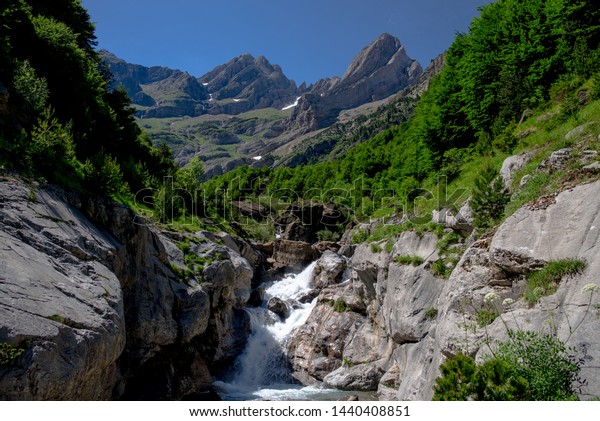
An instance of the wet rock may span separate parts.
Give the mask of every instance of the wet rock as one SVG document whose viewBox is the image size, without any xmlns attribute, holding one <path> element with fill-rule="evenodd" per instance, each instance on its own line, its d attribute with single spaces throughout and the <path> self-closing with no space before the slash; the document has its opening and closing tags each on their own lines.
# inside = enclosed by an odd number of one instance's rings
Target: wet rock
<svg viewBox="0 0 600 421">
<path fill-rule="evenodd" d="M 287 319 L 289 317 L 290 311 L 289 307 L 284 301 L 276 297 L 274 297 L 269 300 L 267 307 L 268 309 L 277 315 L 283 320 Z"/>
<path fill-rule="evenodd" d="M 252 307 L 261 307 L 262 303 L 265 299 L 266 292 L 265 292 L 264 288 L 259 287 L 253 290 L 252 290 L 249 301 L 248 300 L 248 305 Z"/>
<path fill-rule="evenodd" d="M 312 302 L 319 294 L 321 292 L 317 289 L 312 289 L 298 298 L 298 302 L 305 304 Z"/>
</svg>

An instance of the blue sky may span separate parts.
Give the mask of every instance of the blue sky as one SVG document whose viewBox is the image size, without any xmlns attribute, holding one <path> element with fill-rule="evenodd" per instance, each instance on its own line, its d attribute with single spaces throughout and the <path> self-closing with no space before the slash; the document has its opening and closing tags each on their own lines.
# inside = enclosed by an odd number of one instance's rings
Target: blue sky
<svg viewBox="0 0 600 421">
<path fill-rule="evenodd" d="M 197 0 L 82 0 L 96 26 L 99 48 L 104 48 L 129 62 L 148 66 L 157 65 L 180 69 L 199 76 L 243 53 L 265 56 L 271 63 L 280 65 L 287 76 L 299 84 L 304 81 L 311 83 L 323 77 L 341 76 L 356 54 L 385 31 L 394 35 L 404 44 L 410 56 L 420 61 L 424 68 L 437 55 L 447 49 L 457 31 L 466 31 L 472 18 L 478 14 L 477 7 L 490 1 L 481 0 Z"/>
</svg>

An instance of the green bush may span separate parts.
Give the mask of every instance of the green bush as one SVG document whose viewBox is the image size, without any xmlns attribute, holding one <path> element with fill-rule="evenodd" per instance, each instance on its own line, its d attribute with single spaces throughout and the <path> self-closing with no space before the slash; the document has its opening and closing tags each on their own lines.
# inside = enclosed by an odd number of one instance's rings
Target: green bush
<svg viewBox="0 0 600 421">
<path fill-rule="evenodd" d="M 541 269 L 530 273 L 527 277 L 526 286 L 524 294 L 526 300 L 530 306 L 534 305 L 541 297 L 552 295 L 557 291 L 560 281 L 566 276 L 578 274 L 585 270 L 587 265 L 585 261 L 578 259 L 562 259 L 564 260 L 551 261 Z"/>
<path fill-rule="evenodd" d="M 86 185 L 89 190 L 104 194 L 111 196 L 123 191 L 123 177 L 120 166 L 116 159 L 109 155 L 100 152 L 91 159 L 86 160 L 83 167 Z"/>
<path fill-rule="evenodd" d="M 342 313 L 346 312 L 350 310 L 350 308 L 347 304 L 342 298 L 338 298 L 333 304 L 333 309 L 335 312 Z"/>
<path fill-rule="evenodd" d="M 435 380 L 433 400 L 576 400 L 577 387 L 582 385 L 578 378 L 581 362 L 575 359 L 572 353 L 561 340 L 551 335 L 532 332 L 516 331 L 508 331 L 509 339 L 503 342 L 497 342 L 495 352 L 481 364 L 477 365 L 473 358 L 459 354 L 440 365 L 442 376 Z"/>
<path fill-rule="evenodd" d="M 489 166 L 482 170 L 482 174 L 475 180 L 473 194 L 470 203 L 473 213 L 475 227 L 482 230 L 486 230 L 494 226 L 500 221 L 504 214 L 505 207 L 509 201 L 510 196 L 496 170 L 493 167 Z"/>
<path fill-rule="evenodd" d="M 424 263 L 424 259 L 419 256 L 407 256 L 399 255 L 395 257 L 395 262 L 401 265 L 406 265 L 419 266 Z"/>
<path fill-rule="evenodd" d="M 365 229 L 359 228 L 353 233 L 352 238 L 352 243 L 355 244 L 359 244 L 365 242 L 369 236 Z"/>
<path fill-rule="evenodd" d="M 436 308 L 432 307 L 428 309 L 425 314 L 427 320 L 432 320 L 436 318 L 438 314 L 438 310 Z"/>
<path fill-rule="evenodd" d="M 10 363 L 14 359 L 20 356 L 25 350 L 21 348 L 14 347 L 8 343 L 0 342 L 0 365 L 6 365 Z"/>
<path fill-rule="evenodd" d="M 339 241 L 341 237 L 339 233 L 326 229 L 324 230 L 318 231 L 316 234 L 318 241 L 322 241 L 335 242 Z"/>
<path fill-rule="evenodd" d="M 433 273 L 435 276 L 447 279 L 450 275 L 452 271 L 452 269 L 448 267 L 444 259 L 439 259 L 432 263 L 431 269 Z"/>
</svg>

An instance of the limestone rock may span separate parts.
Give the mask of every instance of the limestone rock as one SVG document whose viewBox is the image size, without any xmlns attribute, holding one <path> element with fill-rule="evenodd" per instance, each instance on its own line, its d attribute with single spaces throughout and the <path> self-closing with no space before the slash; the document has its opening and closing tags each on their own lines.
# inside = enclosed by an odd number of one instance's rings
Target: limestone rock
<svg viewBox="0 0 600 421">
<path fill-rule="evenodd" d="M 313 310 L 306 323 L 298 329 L 288 344 L 288 356 L 295 371 L 308 374 L 312 378 L 322 381 L 325 376 L 342 365 L 342 357 L 346 341 L 354 331 L 356 324 L 364 320 L 360 314 L 351 311 L 341 312 L 335 311 L 331 302 L 319 302 Z"/>
<path fill-rule="evenodd" d="M 360 391 L 376 391 L 380 380 L 384 373 L 382 369 L 375 364 L 362 364 L 349 367 L 341 367 L 329 374 L 323 379 L 323 383 L 328 386 L 343 390 Z"/>
<path fill-rule="evenodd" d="M 318 260 L 313 273 L 314 278 L 313 279 L 314 286 L 319 289 L 322 289 L 328 286 L 342 282 L 342 276 L 346 267 L 346 261 L 342 257 L 335 253 L 330 251 L 325 251 L 319 260 Z"/>
<path fill-rule="evenodd" d="M 309 243 L 285 240 L 278 240 L 274 242 L 273 259 L 280 265 L 293 269 L 302 269 L 318 257 L 315 249 Z"/>
<path fill-rule="evenodd" d="M 573 152 L 573 148 L 564 148 L 553 152 L 552 153 L 549 158 L 545 159 L 538 168 L 544 171 L 551 172 L 559 170 L 566 170 L 566 163 L 572 158 Z"/>
<path fill-rule="evenodd" d="M 235 252 L 231 251 L 225 260 L 215 262 L 203 269 L 203 277 L 210 282 L 210 290 L 213 291 L 213 308 L 220 305 L 224 302 L 232 303 L 235 306 L 241 307 L 245 305 L 250 298 L 251 290 L 251 283 L 253 275 L 253 271 L 248 262 Z"/>
<path fill-rule="evenodd" d="M 515 175 L 528 163 L 530 162 L 533 157 L 533 152 L 527 152 L 516 155 L 506 158 L 503 163 L 500 171 L 500 175 L 503 181 L 506 188 L 510 188 L 514 180 Z"/>
</svg>

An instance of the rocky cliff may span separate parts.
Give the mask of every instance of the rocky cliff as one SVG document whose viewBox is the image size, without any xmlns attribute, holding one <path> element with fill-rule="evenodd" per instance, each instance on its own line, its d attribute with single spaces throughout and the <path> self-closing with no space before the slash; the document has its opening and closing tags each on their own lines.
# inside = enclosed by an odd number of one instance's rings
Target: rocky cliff
<svg viewBox="0 0 600 421">
<path fill-rule="evenodd" d="M 90 400 L 118 398 L 135 399 L 177 399 L 206 390 L 221 367 L 230 363 L 242 350 L 249 332 L 243 307 L 249 299 L 254 271 L 261 263 L 261 256 L 244 242 L 226 236 L 218 239 L 211 233 L 199 233 L 189 236 L 159 232 L 127 208 L 105 199 L 70 193 L 48 186 L 29 185 L 15 177 L 3 175 L 0 189 L 0 342 L 18 355 L 0 363 L 0 399 Z M 195 263 L 193 274 L 186 265 L 193 254 Z"/>
<path fill-rule="evenodd" d="M 433 233 L 419 234 L 406 232 L 395 238 L 391 250 L 365 245 L 347 245 L 340 250 L 344 256 L 324 254 L 317 266 L 338 267 L 332 263 L 343 258 L 345 272 L 341 278 L 338 269 L 321 271 L 319 277 L 328 279 L 318 297 L 318 303 L 307 322 L 289 344 L 289 356 L 299 379 L 306 383 L 318 380 L 330 386 L 344 389 L 377 391 L 381 400 L 428 400 L 432 398 L 435 379 L 440 375 L 439 366 L 448 358 L 462 351 L 480 359 L 488 352 L 484 339 L 507 339 L 507 328 L 554 333 L 572 347 L 583 362 L 581 377 L 588 382 L 579 395 L 584 399 L 600 395 L 600 321 L 597 308 L 598 297 L 586 292 L 583 287 L 600 279 L 600 246 L 598 241 L 600 222 L 600 181 L 565 189 L 560 193 L 523 207 L 505 221 L 496 231 L 473 243 L 457 245 L 466 249 L 448 280 L 433 274 L 432 266 L 440 254 L 440 239 Z M 522 297 L 526 273 L 553 261 L 567 258 L 580 259 L 588 263 L 584 272 L 563 278 L 555 294 L 543 298 L 531 308 Z M 482 326 L 476 317 L 484 307 L 484 296 L 494 292 L 501 315 L 488 326 Z M 469 221 L 468 209 L 463 207 L 462 215 L 438 217 L 438 221 L 446 224 L 448 231 L 455 227 L 454 220 Z M 419 257 L 408 260 L 401 257 Z"/>
<path fill-rule="evenodd" d="M 254 109 L 258 109 L 270 107 L 280 109 L 294 102 L 295 98 L 301 93 L 294 82 L 288 79 L 278 65 L 272 65 L 264 56 L 254 57 L 249 54 L 244 54 L 223 65 L 219 66 L 199 79 L 209 90 L 213 94 L 214 104 L 211 104 L 209 112 L 213 114 L 236 114 Z M 218 101 L 231 99 L 231 101 L 220 102 Z"/>
</svg>

